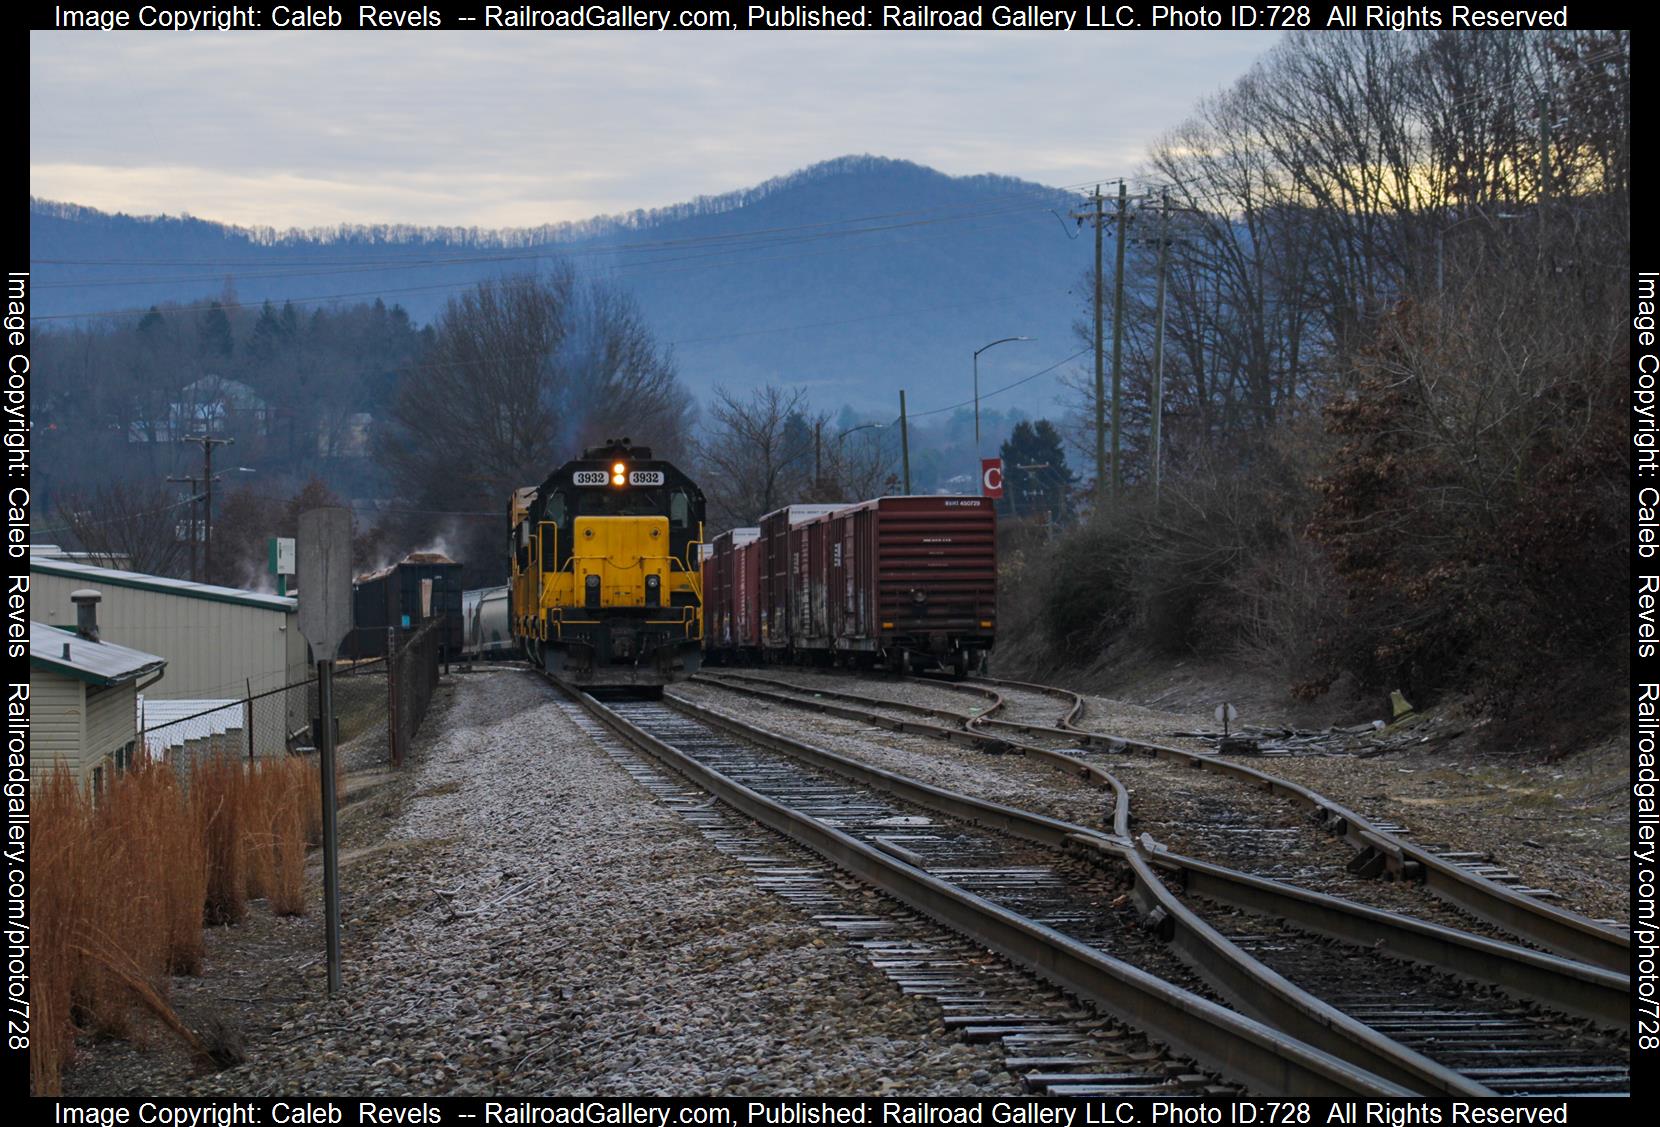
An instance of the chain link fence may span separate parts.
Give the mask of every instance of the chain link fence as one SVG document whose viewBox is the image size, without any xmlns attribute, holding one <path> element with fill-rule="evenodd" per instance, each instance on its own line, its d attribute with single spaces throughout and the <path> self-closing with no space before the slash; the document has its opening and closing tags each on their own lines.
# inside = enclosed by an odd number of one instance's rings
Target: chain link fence
<svg viewBox="0 0 1660 1127">
<path fill-rule="evenodd" d="M 185 778 L 196 764 L 225 759 L 252 760 L 313 752 L 320 734 L 318 682 L 315 678 L 240 698 L 212 700 L 171 700 L 139 698 L 139 745 L 151 761 L 167 761 Z M 334 700 L 338 744 L 346 745 L 379 726 L 385 729 L 388 748 L 385 757 L 400 765 L 425 713 L 438 677 L 439 633 L 428 624 L 399 640 L 391 660 L 385 658 L 337 664 L 334 677 Z"/>
<path fill-rule="evenodd" d="M 394 766 L 401 766 L 428 707 L 439 679 L 439 658 L 444 635 L 445 620 L 434 618 L 404 637 L 392 636 L 386 661 L 389 669 L 387 710 L 388 716 L 389 757 Z"/>
</svg>

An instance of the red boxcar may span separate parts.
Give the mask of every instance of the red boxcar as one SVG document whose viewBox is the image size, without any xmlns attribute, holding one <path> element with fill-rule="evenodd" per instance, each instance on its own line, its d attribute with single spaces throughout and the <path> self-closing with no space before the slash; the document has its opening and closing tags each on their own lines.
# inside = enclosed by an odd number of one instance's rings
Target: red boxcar
<svg viewBox="0 0 1660 1127">
<path fill-rule="evenodd" d="M 807 559 L 804 554 L 805 539 L 791 535 L 795 527 L 837 510 L 841 505 L 792 505 L 767 514 L 761 518 L 759 533 L 758 593 L 760 643 L 763 649 L 777 656 L 794 649 L 797 630 L 795 618 L 806 613 L 805 592 Z"/>
<path fill-rule="evenodd" d="M 760 563 L 762 552 L 757 530 L 743 530 L 747 532 L 755 532 L 756 536 L 734 546 L 732 571 L 734 628 L 734 637 L 739 657 L 746 660 L 758 657 L 761 649 L 761 629 L 759 609 Z"/>
<path fill-rule="evenodd" d="M 706 648 L 712 656 L 736 660 L 740 648 L 745 645 L 739 623 L 740 591 L 745 548 L 757 539 L 760 530 L 753 528 L 739 528 L 720 533 L 711 541 L 704 571 L 705 597 L 705 626 Z"/>
<path fill-rule="evenodd" d="M 826 593 L 826 632 L 835 651 L 860 662 L 884 661 L 895 669 L 934 664 L 965 674 L 994 644 L 996 603 L 996 535 L 993 503 L 985 498 L 954 496 L 883 497 L 847 508 L 823 520 L 822 588 Z"/>
</svg>

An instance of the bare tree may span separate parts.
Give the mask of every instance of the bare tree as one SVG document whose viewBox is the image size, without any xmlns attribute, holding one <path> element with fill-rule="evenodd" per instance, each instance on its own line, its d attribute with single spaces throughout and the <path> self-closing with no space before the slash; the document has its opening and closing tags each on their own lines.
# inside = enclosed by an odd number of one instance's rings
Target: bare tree
<svg viewBox="0 0 1660 1127">
<path fill-rule="evenodd" d="M 180 499 L 173 491 L 158 485 L 142 485 L 117 482 L 86 492 L 66 494 L 57 508 L 61 522 L 55 530 L 72 547 L 88 553 L 96 565 L 159 575 L 176 575 L 186 570 L 189 547 L 188 537 L 190 498 Z"/>
<path fill-rule="evenodd" d="M 877 424 L 863 426 L 831 436 L 827 433 L 822 437 L 819 477 L 810 500 L 830 503 L 870 499 L 882 495 L 895 466 L 897 438 L 892 437 L 893 429 Z M 823 429 L 828 432 L 828 422 Z"/>
<path fill-rule="evenodd" d="M 758 387 L 745 398 L 723 387 L 717 387 L 709 410 L 711 425 L 698 447 L 708 496 L 715 510 L 712 522 L 717 528 L 754 525 L 762 515 L 785 504 L 805 500 L 813 484 L 814 465 L 813 424 L 823 425 L 823 417 L 809 418 L 806 392 L 770 384 Z"/>
<path fill-rule="evenodd" d="M 558 266 L 542 276 L 488 281 L 449 303 L 438 321 L 428 358 L 402 379 L 379 438 L 383 459 L 405 507 L 472 518 L 501 511 L 502 522 L 468 519 L 467 554 L 480 560 L 500 555 L 496 541 L 505 535 L 506 496 L 514 488 L 538 482 L 588 443 L 622 433 L 670 458 L 685 445 L 692 409 L 668 355 L 655 343 L 629 298 L 580 281 L 568 266 Z"/>
</svg>

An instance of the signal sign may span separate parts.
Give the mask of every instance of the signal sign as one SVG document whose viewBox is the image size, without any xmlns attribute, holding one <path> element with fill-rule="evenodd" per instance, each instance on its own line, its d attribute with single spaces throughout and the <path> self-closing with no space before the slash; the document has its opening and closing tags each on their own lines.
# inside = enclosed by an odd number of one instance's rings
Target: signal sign
<svg viewBox="0 0 1660 1127">
<path fill-rule="evenodd" d="M 988 498 L 999 499 L 1003 496 L 1003 464 L 1001 458 L 982 459 L 982 495 Z"/>
</svg>

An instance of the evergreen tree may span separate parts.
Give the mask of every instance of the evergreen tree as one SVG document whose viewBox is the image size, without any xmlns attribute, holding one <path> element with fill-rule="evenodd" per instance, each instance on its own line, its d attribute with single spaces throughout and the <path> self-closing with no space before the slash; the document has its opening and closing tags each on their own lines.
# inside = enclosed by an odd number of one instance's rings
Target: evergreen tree
<svg viewBox="0 0 1660 1127">
<path fill-rule="evenodd" d="M 198 330 L 204 357 L 210 361 L 218 358 L 229 358 L 232 354 L 234 345 L 229 317 L 219 302 L 213 301 L 199 320 Z"/>
<path fill-rule="evenodd" d="M 1004 496 L 999 503 L 1001 513 L 1016 517 L 1031 517 L 1047 513 L 1048 519 L 1057 524 L 1069 523 L 1073 515 L 1072 485 L 1075 477 L 1067 465 L 1064 444 L 1059 431 L 1045 418 L 1034 423 L 1025 421 L 1018 422 L 1000 451 L 1004 466 Z"/>
</svg>

